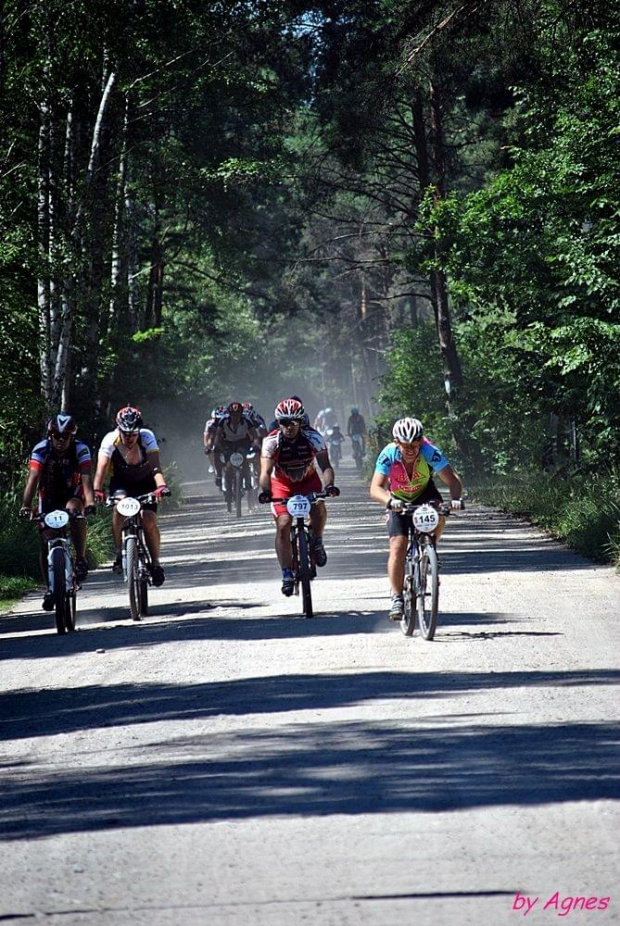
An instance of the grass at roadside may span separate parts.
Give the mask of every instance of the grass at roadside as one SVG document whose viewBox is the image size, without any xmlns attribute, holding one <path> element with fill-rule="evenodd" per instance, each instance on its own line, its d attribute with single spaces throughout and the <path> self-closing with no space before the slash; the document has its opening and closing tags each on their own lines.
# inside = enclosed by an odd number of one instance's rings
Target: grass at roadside
<svg viewBox="0 0 620 926">
<path fill-rule="evenodd" d="M 547 530 L 570 547 L 591 560 L 613 564 L 620 572 L 620 479 L 616 473 L 606 476 L 580 475 L 548 476 L 537 472 L 532 474 L 523 473 L 511 478 L 497 478 L 492 482 L 474 482 L 468 484 L 469 494 L 479 501 L 526 518 L 534 524 Z"/>
</svg>

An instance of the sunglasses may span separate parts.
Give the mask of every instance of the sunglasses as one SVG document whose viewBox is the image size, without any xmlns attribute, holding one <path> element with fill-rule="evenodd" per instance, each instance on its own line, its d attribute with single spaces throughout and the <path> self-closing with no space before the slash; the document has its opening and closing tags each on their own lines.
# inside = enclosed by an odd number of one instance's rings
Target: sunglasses
<svg viewBox="0 0 620 926">
<path fill-rule="evenodd" d="M 289 427 L 295 424 L 299 423 L 297 419 L 283 418 L 279 420 L 279 424 L 284 427 Z"/>
<path fill-rule="evenodd" d="M 69 440 L 73 435 L 67 432 L 62 433 L 57 431 L 51 431 L 51 437 L 56 440 L 64 441 L 65 440 Z"/>
</svg>

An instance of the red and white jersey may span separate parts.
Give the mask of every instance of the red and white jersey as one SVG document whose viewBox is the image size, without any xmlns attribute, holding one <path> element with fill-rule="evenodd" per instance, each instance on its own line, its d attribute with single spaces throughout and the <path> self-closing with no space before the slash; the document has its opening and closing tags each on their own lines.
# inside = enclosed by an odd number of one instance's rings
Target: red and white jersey
<svg viewBox="0 0 620 926">
<path fill-rule="evenodd" d="M 297 483 L 307 478 L 317 470 L 315 461 L 317 454 L 327 449 L 324 439 L 318 431 L 309 427 L 302 427 L 296 439 L 291 441 L 285 439 L 282 433 L 279 429 L 271 431 L 264 439 L 262 445 L 261 456 L 275 461 L 273 474 L 276 479 Z"/>
</svg>

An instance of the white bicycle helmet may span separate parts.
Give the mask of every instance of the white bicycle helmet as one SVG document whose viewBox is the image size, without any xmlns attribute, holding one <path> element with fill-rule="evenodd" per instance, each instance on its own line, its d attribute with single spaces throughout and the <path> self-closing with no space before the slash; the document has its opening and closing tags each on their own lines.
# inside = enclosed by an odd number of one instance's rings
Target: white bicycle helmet
<svg viewBox="0 0 620 926">
<path fill-rule="evenodd" d="M 397 442 L 407 443 L 411 443 L 421 438 L 423 434 L 423 427 L 420 421 L 416 418 L 406 417 L 395 422 L 392 433 L 394 438 Z"/>
</svg>

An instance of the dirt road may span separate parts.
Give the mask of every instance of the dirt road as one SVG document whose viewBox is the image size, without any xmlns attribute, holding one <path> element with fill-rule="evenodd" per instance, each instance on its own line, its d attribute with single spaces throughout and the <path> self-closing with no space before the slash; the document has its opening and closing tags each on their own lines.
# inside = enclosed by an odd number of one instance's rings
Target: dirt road
<svg viewBox="0 0 620 926">
<path fill-rule="evenodd" d="M 10 923 L 265 926 L 379 926 L 552 923 L 559 917 L 595 924 L 618 922 L 619 736 L 618 712 L 620 583 L 611 570 L 590 564 L 518 521 L 474 507 L 451 520 L 442 541 L 441 624 L 434 643 L 407 639 L 387 619 L 386 540 L 380 511 L 349 468 L 341 473 L 342 497 L 331 504 L 326 543 L 330 561 L 313 586 L 317 618 L 303 620 L 299 601 L 280 595 L 269 515 L 262 509 L 237 522 L 206 482 L 186 485 L 187 505 L 162 518 L 166 585 L 151 593 L 151 615 L 137 625 L 128 620 L 125 587 L 105 569 L 92 573 L 79 600 L 79 632 L 61 639 L 34 596 L 0 619 L 1 674 L 0 921 Z M 566 899 L 577 897 L 597 899 L 581 910 Z"/>
</svg>

